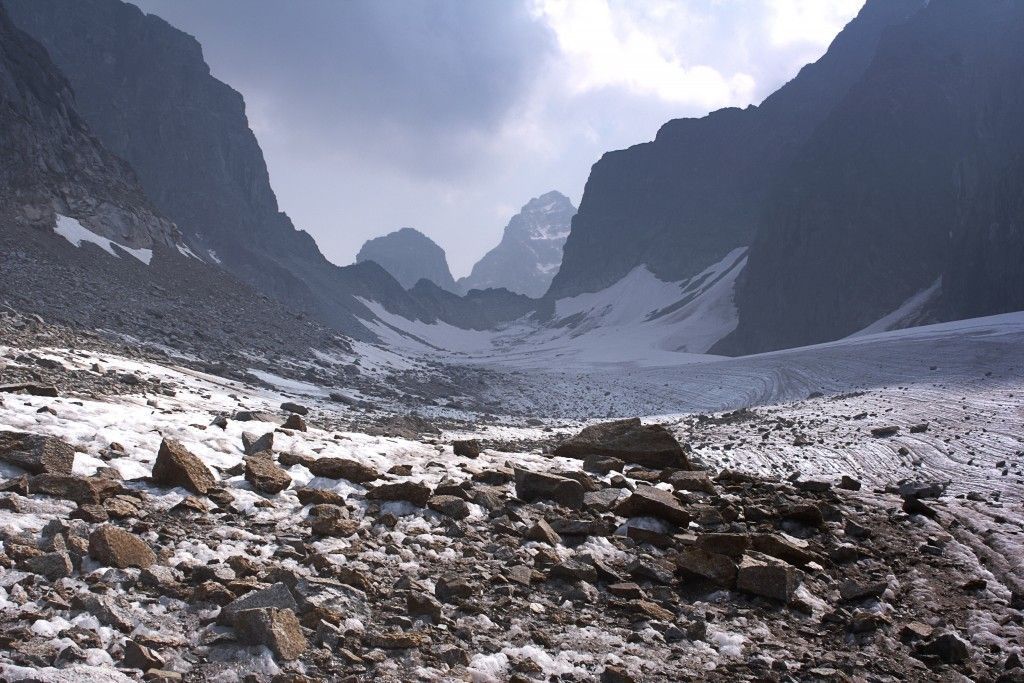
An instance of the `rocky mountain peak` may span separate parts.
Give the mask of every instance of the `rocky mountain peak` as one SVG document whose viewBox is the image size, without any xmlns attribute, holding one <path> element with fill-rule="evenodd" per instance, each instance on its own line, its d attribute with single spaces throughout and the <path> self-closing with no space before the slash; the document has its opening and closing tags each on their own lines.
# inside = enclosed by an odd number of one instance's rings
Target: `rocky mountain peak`
<svg viewBox="0 0 1024 683">
<path fill-rule="evenodd" d="M 424 234 L 411 227 L 404 227 L 389 234 L 369 240 L 363 245 L 356 257 L 356 262 L 374 261 L 385 269 L 406 289 L 411 289 L 420 279 L 426 279 L 444 289 L 455 292 L 456 286 L 449 268 L 444 250 Z"/>
</svg>

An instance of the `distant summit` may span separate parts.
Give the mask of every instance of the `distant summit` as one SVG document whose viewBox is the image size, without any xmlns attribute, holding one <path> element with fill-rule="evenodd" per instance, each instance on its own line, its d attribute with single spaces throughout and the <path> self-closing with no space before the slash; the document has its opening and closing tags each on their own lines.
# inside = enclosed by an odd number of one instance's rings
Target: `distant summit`
<svg viewBox="0 0 1024 683">
<path fill-rule="evenodd" d="M 449 268 L 444 250 L 424 234 L 410 227 L 404 227 L 394 232 L 365 242 L 356 258 L 357 263 L 373 261 L 385 269 L 406 289 L 414 287 L 421 279 L 425 279 L 450 292 L 457 292 L 457 287 Z"/>
<path fill-rule="evenodd" d="M 459 280 L 458 285 L 463 292 L 473 289 L 502 288 L 537 298 L 544 295 L 561 264 L 563 247 L 568 236 L 576 209 L 567 197 L 555 190 L 529 201 L 516 216 L 511 219 L 504 232 L 501 242 L 475 264 L 470 275 Z"/>
</svg>

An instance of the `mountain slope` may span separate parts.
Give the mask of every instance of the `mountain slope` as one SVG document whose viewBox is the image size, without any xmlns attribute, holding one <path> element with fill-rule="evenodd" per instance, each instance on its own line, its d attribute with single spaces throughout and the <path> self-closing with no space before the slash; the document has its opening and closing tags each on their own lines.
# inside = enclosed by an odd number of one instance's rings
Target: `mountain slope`
<svg viewBox="0 0 1024 683">
<path fill-rule="evenodd" d="M 825 341 L 850 334 L 888 314 L 941 278 L 935 317 L 962 317 L 1024 308 L 1019 259 L 1023 247 L 1020 160 L 1024 154 L 1024 39 L 1024 4 L 1002 0 L 934 0 L 909 21 L 887 32 L 867 73 L 816 132 L 771 195 L 736 296 L 741 320 L 734 335 L 716 349 L 723 352 L 749 353 Z"/>
<path fill-rule="evenodd" d="M 593 167 L 565 249 L 562 265 L 551 286 L 550 295 L 560 297 L 596 291 L 615 283 L 638 265 L 647 265 L 656 276 L 669 280 L 686 279 L 721 259 L 731 250 L 751 243 L 764 198 L 773 178 L 868 66 L 880 35 L 890 26 L 900 23 L 922 5 L 925 0 L 869 0 L 860 13 L 839 35 L 824 56 L 756 108 L 720 110 L 700 119 L 677 119 L 664 125 L 653 142 L 606 154 Z"/>
<path fill-rule="evenodd" d="M 506 226 L 500 243 L 481 258 L 474 266 L 470 275 L 457 281 L 461 290 L 501 288 L 536 298 L 543 296 L 561 264 L 563 247 L 569 232 L 572 218 L 576 211 L 570 200 L 559 192 L 553 191 L 531 200 Z"/>
<path fill-rule="evenodd" d="M 406 227 L 383 236 L 372 239 L 365 242 L 356 257 L 356 262 L 374 261 L 380 265 L 394 277 L 404 288 L 409 289 L 422 279 L 426 279 L 444 289 L 455 293 L 457 288 L 449 268 L 444 250 L 429 238 L 415 229 Z"/>
</svg>

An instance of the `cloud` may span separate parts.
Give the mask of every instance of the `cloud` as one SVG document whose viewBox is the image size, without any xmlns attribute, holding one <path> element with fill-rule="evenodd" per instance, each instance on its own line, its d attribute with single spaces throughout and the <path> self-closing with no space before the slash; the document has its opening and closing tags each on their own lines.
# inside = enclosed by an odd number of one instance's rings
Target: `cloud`
<svg viewBox="0 0 1024 683">
<path fill-rule="evenodd" d="M 802 43 L 824 47 L 828 45 L 832 39 L 857 12 L 863 4 L 863 0 L 768 0 L 770 15 L 769 33 L 773 44 L 777 46 L 788 46 Z"/>
</svg>

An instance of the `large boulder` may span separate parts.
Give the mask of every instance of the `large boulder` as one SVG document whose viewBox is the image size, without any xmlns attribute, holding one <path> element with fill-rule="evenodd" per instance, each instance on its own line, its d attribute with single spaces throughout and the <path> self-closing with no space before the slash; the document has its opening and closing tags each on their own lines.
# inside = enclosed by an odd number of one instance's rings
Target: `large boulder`
<svg viewBox="0 0 1024 683">
<path fill-rule="evenodd" d="M 123 568 L 133 567 L 144 568 L 148 567 L 156 562 L 156 556 L 146 542 L 127 531 L 115 526 L 105 524 L 98 527 L 89 535 L 89 556 L 104 566 Z"/>
<path fill-rule="evenodd" d="M 684 469 L 689 469 L 688 459 L 682 447 L 668 429 L 661 425 L 642 425 L 638 417 L 594 425 L 585 428 L 576 436 L 569 439 L 554 450 L 556 456 L 582 459 L 594 455 L 610 456 L 626 462 L 653 468 L 674 467 Z"/>
<path fill-rule="evenodd" d="M 198 494 L 205 495 L 209 489 L 216 487 L 217 483 L 211 472 L 200 459 L 189 451 L 180 442 L 165 437 L 160 446 L 157 458 L 152 471 L 152 479 L 157 485 L 172 486 L 180 486 Z"/>
<path fill-rule="evenodd" d="M 58 474 L 71 475 L 75 452 L 74 447 L 61 439 L 54 437 L 14 431 L 0 431 L 0 460 L 21 468 L 32 474 Z"/>
<path fill-rule="evenodd" d="M 545 473 L 539 473 L 517 468 L 514 471 L 517 498 L 530 502 L 537 500 L 550 500 L 568 507 L 576 509 L 582 508 L 584 504 L 585 490 L 581 483 L 573 479 Z"/>
</svg>

